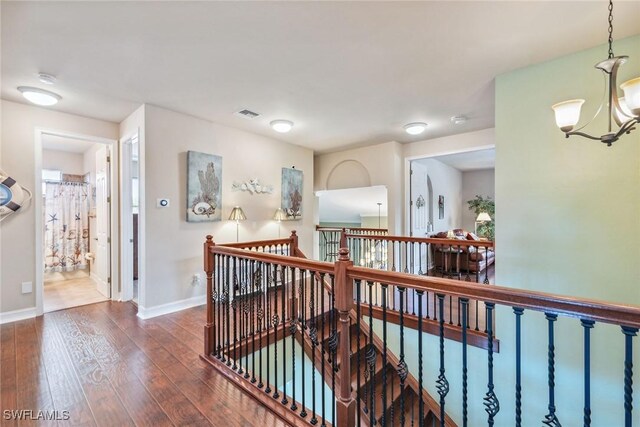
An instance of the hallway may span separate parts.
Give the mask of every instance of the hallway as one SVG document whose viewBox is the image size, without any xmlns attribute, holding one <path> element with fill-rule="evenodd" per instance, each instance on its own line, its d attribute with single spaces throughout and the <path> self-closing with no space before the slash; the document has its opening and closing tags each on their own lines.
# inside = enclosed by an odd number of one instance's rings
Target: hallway
<svg viewBox="0 0 640 427">
<path fill-rule="evenodd" d="M 1 325 L 0 406 L 4 409 L 55 411 L 61 419 L 66 411 L 74 425 L 99 425 L 110 426 L 143 425 L 164 426 L 177 425 L 249 426 L 254 425 L 283 426 L 281 421 L 213 370 L 198 357 L 203 349 L 202 329 L 205 313 L 203 306 L 144 321 L 136 317 L 134 306 L 127 303 L 104 302 L 46 314 L 42 317 Z M 3 421 L 3 426 L 18 425 L 17 421 Z M 37 425 L 56 425 L 55 421 L 41 422 Z"/>
</svg>

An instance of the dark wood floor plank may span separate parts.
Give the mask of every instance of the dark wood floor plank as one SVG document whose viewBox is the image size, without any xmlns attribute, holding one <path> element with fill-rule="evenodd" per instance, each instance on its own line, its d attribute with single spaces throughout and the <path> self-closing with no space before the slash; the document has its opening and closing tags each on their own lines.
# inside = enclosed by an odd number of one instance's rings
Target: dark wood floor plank
<svg viewBox="0 0 640 427">
<path fill-rule="evenodd" d="M 135 320 L 123 325 L 126 332 L 136 335 L 141 339 L 153 340 L 156 344 L 148 343 L 155 350 L 154 355 L 159 358 L 158 363 L 167 364 L 170 368 L 181 372 L 180 382 L 184 376 L 189 378 L 188 384 L 194 380 L 203 385 L 209 390 L 207 396 L 200 395 L 202 390 L 186 388 L 185 392 L 203 412 L 216 425 L 236 425 L 241 426 L 254 425 L 256 419 L 260 420 L 261 425 L 287 425 L 232 384 L 218 374 L 207 364 L 198 357 L 202 347 L 202 338 L 194 348 L 181 342 L 184 337 L 183 333 L 178 333 L 176 338 L 163 328 L 161 324 L 172 324 L 172 322 L 158 318 L 145 321 Z M 173 365 L 173 361 L 179 361 L 182 367 L 178 368 Z M 216 396 L 225 396 L 225 399 L 216 399 Z"/>
<path fill-rule="evenodd" d="M 42 348 L 43 362 L 46 369 L 55 410 L 61 415 L 64 411 L 68 411 L 69 419 L 65 421 L 65 425 L 80 426 L 95 426 L 94 418 L 72 364 L 65 350 L 63 341 L 49 316 L 36 318 L 36 330 L 40 348 Z"/>
<path fill-rule="evenodd" d="M 132 419 L 137 426 L 169 426 L 173 424 L 154 398 L 136 376 L 129 364 L 129 355 L 134 355 L 137 348 L 134 343 L 127 339 L 118 339 L 111 334 L 111 320 L 105 317 L 100 309 L 92 305 L 68 312 L 83 335 L 89 349 L 93 353 Z"/>
<path fill-rule="evenodd" d="M 16 378 L 16 357 L 15 334 L 15 323 L 2 325 L 0 328 L 0 405 L 3 410 L 14 410 L 18 409 L 17 404 L 17 396 L 16 391 L 17 387 Z M 3 425 L 10 426 L 18 426 L 17 420 L 3 420 Z"/>
<path fill-rule="evenodd" d="M 106 302 L 52 313 L 39 318 L 0 326 L 0 402 L 3 409 L 29 409 L 54 411 L 59 414 L 67 410 L 71 418 L 67 421 L 60 421 L 58 425 L 107 426 L 204 426 L 241 427 L 258 425 L 272 427 L 288 425 L 225 378 L 199 357 L 203 349 L 204 306 L 145 321 L 137 318 L 135 308 L 129 303 Z M 35 423 L 2 420 L 2 426 L 35 425 Z M 48 425 L 40 421 L 36 425 Z"/>
<path fill-rule="evenodd" d="M 110 382 L 95 356 L 85 343 L 84 338 L 71 318 L 68 310 L 64 310 L 47 314 L 55 320 L 56 325 L 62 336 L 69 355 L 79 378 L 88 401 L 98 425 L 111 426 L 116 425 L 120 426 L 135 425 Z"/>
<path fill-rule="evenodd" d="M 53 414 L 54 407 L 45 367 L 41 359 L 42 350 L 39 345 L 38 338 L 35 328 L 35 318 L 15 323 L 16 363 L 17 401 L 17 409 L 34 411 L 34 417 L 40 411 L 46 414 Z M 20 420 L 18 424 L 22 426 L 37 425 L 56 426 L 58 421 L 45 419 L 38 420 L 30 416 Z"/>
</svg>

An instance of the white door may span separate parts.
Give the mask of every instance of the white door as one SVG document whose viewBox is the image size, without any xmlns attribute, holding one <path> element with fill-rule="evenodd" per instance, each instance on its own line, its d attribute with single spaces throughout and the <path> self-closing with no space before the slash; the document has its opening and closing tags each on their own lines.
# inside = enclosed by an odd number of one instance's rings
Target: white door
<svg viewBox="0 0 640 427">
<path fill-rule="evenodd" d="M 412 161 L 410 165 L 411 169 L 410 184 L 410 204 L 409 208 L 410 216 L 410 235 L 414 237 L 427 237 L 429 218 L 429 206 L 428 175 L 427 166 L 417 161 Z M 426 248 L 423 244 L 419 247 L 413 244 L 412 250 L 408 257 L 414 261 L 408 267 L 409 271 L 415 274 L 422 273 L 426 273 Z"/>
<path fill-rule="evenodd" d="M 104 146 L 96 152 L 96 235 L 97 239 L 94 277 L 97 282 L 97 290 L 108 298 L 111 298 L 110 285 L 111 280 L 110 275 L 111 264 L 110 255 L 110 222 L 109 163 L 108 159 L 109 153 L 109 146 Z"/>
</svg>

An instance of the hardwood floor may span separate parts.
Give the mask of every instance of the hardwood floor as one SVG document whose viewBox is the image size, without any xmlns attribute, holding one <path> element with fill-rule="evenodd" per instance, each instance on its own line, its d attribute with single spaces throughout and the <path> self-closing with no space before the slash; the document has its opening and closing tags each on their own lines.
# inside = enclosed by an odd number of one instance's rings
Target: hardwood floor
<svg viewBox="0 0 640 427">
<path fill-rule="evenodd" d="M 38 318 L 0 326 L 0 401 L 2 412 L 0 422 L 2 426 L 32 425 L 167 426 L 281 426 L 286 424 L 221 376 L 198 356 L 203 350 L 204 306 L 144 321 L 136 317 L 134 307 L 128 303 L 104 302 L 50 313 Z M 32 410 L 34 416 L 40 411 L 55 411 L 59 418 L 64 418 L 67 410 L 69 419 L 60 421 L 6 420 L 4 410 Z"/>
</svg>

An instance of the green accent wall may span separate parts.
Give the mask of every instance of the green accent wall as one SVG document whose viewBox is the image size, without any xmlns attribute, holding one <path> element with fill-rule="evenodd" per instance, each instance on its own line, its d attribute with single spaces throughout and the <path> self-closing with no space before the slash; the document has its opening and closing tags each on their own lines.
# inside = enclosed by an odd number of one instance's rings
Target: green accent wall
<svg viewBox="0 0 640 427">
<path fill-rule="evenodd" d="M 496 78 L 496 283 L 506 286 L 614 302 L 640 305 L 640 244 L 640 130 L 624 136 L 611 147 L 575 136 L 567 139 L 556 126 L 551 104 L 573 98 L 587 99 L 582 114 L 584 122 L 594 115 L 605 90 L 602 73 L 592 66 L 608 56 L 605 45 L 504 74 Z M 592 334 L 592 426 L 623 426 L 623 337 L 619 327 L 597 324 Z M 582 425 L 583 347 L 582 330 L 579 320 L 560 317 L 556 325 L 556 403 L 558 416 L 563 426 Z M 547 410 L 547 341 L 546 322 L 542 313 L 525 312 L 523 327 L 523 425 L 539 425 Z M 501 405 L 498 426 L 513 425 L 514 391 L 515 383 L 514 316 L 511 309 L 504 308 L 497 311 L 497 332 L 501 342 L 501 354 L 496 358 L 498 390 Z M 631 58 L 620 70 L 619 83 L 640 75 L 640 35 L 614 42 L 616 55 L 627 55 Z M 600 135 L 606 131 L 606 119 L 600 116 L 586 131 Z M 637 337 L 634 345 L 636 366 L 640 366 L 640 348 Z M 634 416 L 636 424 L 640 422 L 640 411 L 636 410 Z M 638 402 L 640 396 L 637 388 L 633 399 Z"/>
</svg>

